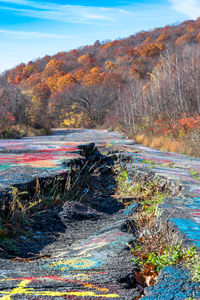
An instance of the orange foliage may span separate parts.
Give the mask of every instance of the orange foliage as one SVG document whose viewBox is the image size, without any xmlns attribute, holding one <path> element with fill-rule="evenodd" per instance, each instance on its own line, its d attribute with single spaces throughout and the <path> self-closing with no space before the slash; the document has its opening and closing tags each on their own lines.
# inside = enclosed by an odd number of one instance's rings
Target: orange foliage
<svg viewBox="0 0 200 300">
<path fill-rule="evenodd" d="M 45 78 L 52 76 L 58 73 L 61 74 L 63 74 L 62 69 L 64 65 L 65 64 L 61 61 L 57 61 L 53 59 L 51 59 L 46 65 L 42 73 L 42 77 Z"/>
<path fill-rule="evenodd" d="M 146 67 L 144 63 L 141 59 L 139 59 L 135 61 L 134 62 L 131 66 L 130 72 L 130 76 L 133 78 L 139 77 L 142 78 L 144 77 L 147 71 Z"/>
<path fill-rule="evenodd" d="M 22 63 L 22 64 L 19 65 L 15 68 L 11 70 L 10 71 L 7 79 L 8 83 L 12 83 L 16 84 L 20 82 L 21 81 L 23 77 L 22 74 L 23 70 L 26 65 Z"/>
<path fill-rule="evenodd" d="M 12 81 L 12 83 L 17 84 L 21 81 L 23 77 L 21 76 L 23 75 L 17 75 Z"/>
<path fill-rule="evenodd" d="M 92 68 L 88 73 L 86 73 L 82 81 L 83 83 L 83 85 L 88 86 L 99 84 L 103 81 L 102 80 L 103 73 L 101 73 L 98 67 L 96 67 Z"/>
<path fill-rule="evenodd" d="M 161 33 L 157 40 L 158 42 L 162 42 L 168 39 L 170 35 L 169 34 L 169 33 L 164 31 L 164 32 Z"/>
<path fill-rule="evenodd" d="M 135 55 L 145 57 L 143 56 L 152 57 L 158 55 L 164 48 L 165 46 L 163 42 L 157 42 L 146 44 L 146 40 L 144 46 L 138 46 L 134 48 L 134 53 Z"/>
<path fill-rule="evenodd" d="M 113 101 L 122 100 L 126 95 L 123 86 L 130 87 L 132 84 L 137 91 L 138 103 L 132 107 L 137 106 L 138 114 L 147 114 L 151 111 L 154 115 L 154 109 L 159 111 L 155 111 L 155 116 L 150 115 L 150 119 L 162 113 L 163 109 L 173 106 L 173 96 L 175 102 L 179 103 L 179 93 L 176 98 L 174 96 L 177 91 L 175 86 L 173 92 L 167 93 L 169 83 L 167 71 L 169 69 L 169 74 L 175 67 L 179 71 L 178 75 L 187 78 L 180 82 L 187 83 L 184 87 L 180 86 L 182 90 L 182 112 L 188 109 L 188 116 L 190 112 L 190 100 L 194 107 L 193 112 L 195 112 L 195 96 L 194 85 L 197 90 L 199 80 L 196 76 L 199 57 L 194 53 L 194 58 L 191 66 L 185 65 L 183 69 L 182 53 L 188 59 L 187 55 L 195 43 L 200 43 L 200 35 L 199 31 L 200 23 L 200 18 L 195 21 L 187 21 L 179 25 L 167 26 L 150 31 L 140 32 L 125 39 L 117 40 L 103 44 L 98 41 L 93 45 L 66 52 L 62 52 L 58 53 L 52 57 L 46 56 L 33 62 L 29 62 L 27 65 L 21 64 L 15 68 L 7 72 L 4 78 L 8 83 L 17 85 L 16 90 L 25 90 L 24 94 L 30 95 L 40 93 L 49 94 L 47 101 L 50 106 L 54 99 L 56 104 L 56 109 L 61 110 L 65 109 L 63 102 L 69 101 L 71 93 L 76 98 L 76 92 L 84 90 L 93 92 L 96 91 L 96 87 L 113 96 Z M 168 120 L 156 125 L 154 131 L 164 135 L 173 134 L 177 134 L 188 131 L 196 126 L 200 126 L 198 117 L 188 118 L 186 116 L 174 121 Z M 191 45 L 185 53 L 181 51 L 183 47 L 177 48 L 174 44 L 181 45 L 185 43 Z M 172 80 L 176 84 L 177 75 L 175 71 Z M 156 90 L 152 80 L 154 75 L 157 86 Z M 162 53 L 166 46 L 170 50 L 166 53 Z M 188 82 L 186 72 L 193 79 Z M 133 118 L 134 122 L 137 122 L 137 114 Z M 63 93 L 66 88 L 69 95 Z M 185 101 L 188 101 L 188 105 L 183 105 Z M 104 102 L 106 97 L 101 95 Z M 179 112 L 172 116 L 179 116 Z M 166 102 L 162 107 L 162 101 Z M 150 109 L 151 104 L 155 106 Z M 185 100 L 187 96 L 189 100 Z M 134 108 L 132 114 L 134 115 Z"/>
<path fill-rule="evenodd" d="M 42 100 L 42 98 L 44 99 L 48 97 L 49 95 L 49 88 L 47 84 L 43 83 L 38 83 L 34 88 L 34 92 L 36 96 L 40 97 Z"/>
<path fill-rule="evenodd" d="M 92 55 L 90 54 L 85 54 L 81 56 L 80 56 L 77 61 L 78 61 L 79 64 L 83 65 L 86 69 L 91 68 L 94 62 L 94 59 Z"/>
<path fill-rule="evenodd" d="M 191 33 L 195 32 L 197 28 L 196 23 L 191 23 L 193 24 L 189 24 L 186 28 L 186 32 Z"/>
<path fill-rule="evenodd" d="M 28 88 L 36 84 L 41 82 L 41 73 L 38 72 L 33 74 L 28 78 L 27 77 L 25 84 L 26 82 L 26 85 Z"/>
<path fill-rule="evenodd" d="M 76 82 L 76 78 L 75 77 L 72 73 L 69 73 L 65 75 L 58 78 L 57 83 L 57 88 L 60 90 L 62 90 L 66 88 L 74 86 Z"/>
<path fill-rule="evenodd" d="M 106 50 L 112 47 L 112 42 L 108 42 L 101 47 Z"/>
<path fill-rule="evenodd" d="M 57 88 L 58 83 L 57 85 L 57 83 L 59 79 L 62 75 L 61 73 L 56 73 L 53 75 L 48 77 L 45 81 L 45 82 L 48 86 L 51 92 L 54 92 Z"/>
<path fill-rule="evenodd" d="M 111 70 L 115 68 L 116 68 L 116 64 L 111 61 L 106 61 L 105 64 L 105 68 L 107 69 L 111 69 Z"/>
<path fill-rule="evenodd" d="M 185 34 L 181 36 L 178 38 L 177 37 L 176 44 L 179 45 L 180 45 L 184 43 L 192 41 L 196 36 L 196 34 L 194 33 L 185 33 Z"/>
<path fill-rule="evenodd" d="M 196 38 L 197 38 L 197 39 L 200 44 L 200 33 L 199 33 Z"/>
<path fill-rule="evenodd" d="M 74 75 L 74 76 L 76 80 L 76 81 L 81 82 L 82 81 L 84 76 L 85 76 L 85 71 L 83 69 L 79 69 L 79 71 L 78 69 Z"/>
</svg>

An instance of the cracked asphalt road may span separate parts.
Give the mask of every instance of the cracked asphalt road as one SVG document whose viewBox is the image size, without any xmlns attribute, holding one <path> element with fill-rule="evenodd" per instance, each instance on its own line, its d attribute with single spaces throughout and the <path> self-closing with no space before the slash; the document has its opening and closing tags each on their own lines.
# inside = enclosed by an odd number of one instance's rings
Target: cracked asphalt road
<svg viewBox="0 0 200 300">
<path fill-rule="evenodd" d="M 41 258 L 31 261 L 0 259 L 1 268 L 0 273 L 0 299 L 8 300 L 13 299 L 74 299 L 81 298 L 85 299 L 108 298 L 135 299 L 140 293 L 140 289 L 135 282 L 133 274 L 137 268 L 131 260 L 130 251 L 126 248 L 126 243 L 134 240 L 134 234 L 122 231 L 124 221 L 128 218 L 124 208 L 119 206 L 112 200 L 106 204 L 106 198 L 101 202 L 106 208 L 96 206 L 92 207 L 93 213 L 98 217 L 79 221 L 65 218 L 65 208 L 58 214 L 64 225 L 61 231 L 55 236 L 54 240 L 41 247 Z M 0 198 L 6 190 L 15 185 L 25 185 L 36 178 L 45 178 L 69 172 L 68 162 L 77 159 L 83 159 L 79 145 L 90 143 L 95 143 L 99 149 L 108 146 L 112 148 L 117 146 L 118 154 L 131 179 L 136 169 L 139 174 L 151 174 L 153 179 L 158 178 L 165 184 L 170 186 L 173 195 L 163 204 L 163 211 L 175 210 L 171 219 L 177 231 L 181 233 L 183 243 L 200 245 L 200 159 L 172 153 L 162 152 L 138 145 L 129 140 L 123 138 L 120 134 L 103 130 L 87 130 L 82 129 L 69 131 L 63 130 L 55 130 L 54 135 L 47 137 L 26 138 L 19 140 L 0 140 Z M 199 297 L 199 284 L 193 285 L 188 274 L 184 275 L 182 279 L 187 287 L 187 291 L 183 289 L 183 285 L 174 283 L 175 279 L 180 279 L 180 270 L 167 270 L 162 271 L 169 275 L 161 275 L 157 285 L 146 293 L 146 299 L 185 299 L 193 295 L 194 290 Z M 117 207 L 115 213 L 109 214 L 109 207 L 113 209 L 113 205 Z M 51 225 L 55 222 L 55 227 L 59 220 L 51 217 Z M 37 240 L 39 244 L 42 232 L 38 231 Z"/>
</svg>

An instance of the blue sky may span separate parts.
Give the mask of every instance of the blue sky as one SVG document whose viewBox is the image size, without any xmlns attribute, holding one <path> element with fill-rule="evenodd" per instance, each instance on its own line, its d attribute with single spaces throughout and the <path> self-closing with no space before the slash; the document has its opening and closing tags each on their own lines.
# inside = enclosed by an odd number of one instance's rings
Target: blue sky
<svg viewBox="0 0 200 300">
<path fill-rule="evenodd" d="M 47 54 L 52 55 L 62 51 L 67 51 L 80 46 L 88 44 L 92 44 L 97 40 L 103 41 L 109 39 L 123 38 L 142 30 L 147 30 L 172 24 L 189 19 L 196 19 L 200 14 L 200 0 L 137 0 L 133 1 L 129 0 L 70 0 L 0 0 L 0 70 L 1 72 L 14 66 L 22 62 L 26 62 L 42 57 Z"/>
</svg>

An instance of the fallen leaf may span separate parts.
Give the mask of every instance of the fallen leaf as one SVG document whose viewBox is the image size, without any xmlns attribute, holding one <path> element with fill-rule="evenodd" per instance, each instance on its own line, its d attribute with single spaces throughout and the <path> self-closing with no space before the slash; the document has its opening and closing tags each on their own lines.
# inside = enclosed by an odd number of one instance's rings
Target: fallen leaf
<svg viewBox="0 0 200 300">
<path fill-rule="evenodd" d="M 156 281 L 156 278 L 153 276 L 144 276 L 145 280 L 147 286 L 149 287 L 154 285 Z"/>
<path fill-rule="evenodd" d="M 51 256 L 49 255 L 37 255 L 39 256 L 35 256 L 30 258 L 23 258 L 17 257 L 13 259 L 10 260 L 14 261 L 18 261 L 29 262 L 42 258 L 48 258 Z"/>
<path fill-rule="evenodd" d="M 134 273 L 134 277 L 138 284 L 139 284 L 143 287 L 148 286 L 146 284 L 146 280 L 144 276 L 139 272 L 135 271 Z"/>
</svg>

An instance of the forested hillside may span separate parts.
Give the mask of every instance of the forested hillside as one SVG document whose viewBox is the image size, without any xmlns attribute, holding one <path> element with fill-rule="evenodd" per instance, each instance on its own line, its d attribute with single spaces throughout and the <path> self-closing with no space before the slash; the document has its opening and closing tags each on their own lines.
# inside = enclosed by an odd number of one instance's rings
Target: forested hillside
<svg viewBox="0 0 200 300">
<path fill-rule="evenodd" d="M 89 127 L 102 125 L 123 130 L 129 135 L 136 136 L 140 142 L 145 142 L 145 132 L 154 137 L 171 135 L 176 138 L 185 138 L 195 132 L 193 140 L 197 139 L 200 125 L 200 17 L 195 21 L 186 21 L 178 25 L 157 28 L 150 31 L 142 31 L 125 39 L 106 42 L 96 41 L 92 46 L 85 46 L 69 52 L 61 52 L 51 57 L 47 56 L 25 64 L 21 64 L 1 75 L 0 82 L 0 132 L 6 132 L 12 128 L 24 128 L 31 127 L 39 129 L 57 126 L 80 127 Z"/>
</svg>

